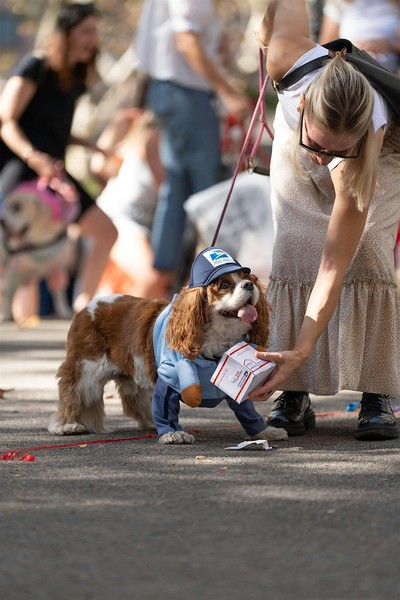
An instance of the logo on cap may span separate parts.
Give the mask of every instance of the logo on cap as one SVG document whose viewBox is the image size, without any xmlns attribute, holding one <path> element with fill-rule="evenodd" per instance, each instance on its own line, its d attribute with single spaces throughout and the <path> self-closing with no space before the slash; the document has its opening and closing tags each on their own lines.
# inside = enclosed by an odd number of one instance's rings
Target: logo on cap
<svg viewBox="0 0 400 600">
<path fill-rule="evenodd" d="M 250 268 L 241 266 L 229 253 L 217 247 L 208 247 L 197 256 L 192 265 L 189 287 L 194 287 L 207 286 L 222 275 L 239 271 L 243 271 L 249 273 L 251 272 Z"/>
<path fill-rule="evenodd" d="M 203 256 L 207 259 L 214 268 L 221 265 L 228 263 L 236 263 L 236 261 L 225 251 L 214 248 L 208 251 L 203 252 Z"/>
</svg>

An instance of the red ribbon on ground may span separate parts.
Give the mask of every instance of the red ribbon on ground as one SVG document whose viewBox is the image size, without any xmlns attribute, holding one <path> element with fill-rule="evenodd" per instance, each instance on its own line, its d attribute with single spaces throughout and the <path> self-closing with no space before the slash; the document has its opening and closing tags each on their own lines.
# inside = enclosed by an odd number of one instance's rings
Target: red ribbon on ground
<svg viewBox="0 0 400 600">
<path fill-rule="evenodd" d="M 9 451 L 9 452 L 2 455 L 1 455 L 0 459 L 3 460 L 10 461 L 17 460 L 27 462 L 34 462 L 36 459 L 36 457 L 27 453 L 21 456 L 20 456 L 19 452 L 13 451 Z"/>
</svg>

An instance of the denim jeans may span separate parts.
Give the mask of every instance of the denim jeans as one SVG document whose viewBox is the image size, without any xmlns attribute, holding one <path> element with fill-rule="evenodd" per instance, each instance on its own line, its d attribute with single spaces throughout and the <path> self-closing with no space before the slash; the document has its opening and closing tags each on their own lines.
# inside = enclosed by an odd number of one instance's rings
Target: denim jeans
<svg viewBox="0 0 400 600">
<path fill-rule="evenodd" d="M 165 180 L 161 186 L 152 229 L 151 240 L 154 253 L 154 267 L 163 270 L 177 270 L 182 263 L 182 241 L 185 225 L 185 216 L 184 204 L 190 195 L 203 190 L 218 182 L 220 162 L 220 139 L 219 122 L 214 103 L 215 97 L 213 93 L 188 88 L 169 81 L 151 80 L 149 86 L 145 103 L 155 114 L 159 122 L 161 131 L 161 160 L 165 170 Z"/>
</svg>

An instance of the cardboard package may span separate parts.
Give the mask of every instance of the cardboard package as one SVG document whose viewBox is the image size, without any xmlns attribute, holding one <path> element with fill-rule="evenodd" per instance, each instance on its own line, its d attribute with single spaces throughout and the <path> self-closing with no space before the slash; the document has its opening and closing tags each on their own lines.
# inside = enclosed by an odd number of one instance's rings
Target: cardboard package
<svg viewBox="0 0 400 600">
<path fill-rule="evenodd" d="M 247 399 L 250 391 L 264 384 L 271 374 L 276 365 L 274 362 L 261 360 L 255 357 L 255 348 L 245 342 L 239 342 L 227 351 L 222 357 L 210 381 L 223 391 L 236 402 L 240 403 Z"/>
</svg>

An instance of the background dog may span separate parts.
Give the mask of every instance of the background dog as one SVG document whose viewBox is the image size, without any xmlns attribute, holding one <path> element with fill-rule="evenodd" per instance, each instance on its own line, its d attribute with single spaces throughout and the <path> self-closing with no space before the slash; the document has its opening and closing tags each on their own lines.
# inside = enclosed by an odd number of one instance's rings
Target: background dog
<svg viewBox="0 0 400 600">
<path fill-rule="evenodd" d="M 78 208 L 75 204 L 68 202 L 48 188 L 43 188 L 36 180 L 20 184 L 4 198 L 0 216 L 0 319 L 12 319 L 11 309 L 13 296 L 18 288 L 24 281 L 46 279 L 53 298 L 55 313 L 62 318 L 70 318 L 71 312 L 66 295 L 69 275 L 76 258 L 76 241 L 67 231 L 68 226 L 76 216 Z"/>
<path fill-rule="evenodd" d="M 156 332 L 167 342 L 168 350 L 182 362 L 186 373 L 193 368 L 199 356 L 209 361 L 214 371 L 219 357 L 239 340 L 244 338 L 257 346 L 265 346 L 268 336 L 268 307 L 265 296 L 265 289 L 255 275 L 249 273 L 250 269 L 243 268 L 235 261 L 234 266 L 224 263 L 217 268 L 212 281 L 199 285 L 193 278 L 193 266 L 191 284 L 183 289 L 170 306 L 165 300 L 140 299 L 126 295 L 115 295 L 94 300 L 73 319 L 67 340 L 67 355 L 57 372 L 59 391 L 58 412 L 50 419 L 49 432 L 60 435 L 89 432 L 102 432 L 104 413 L 103 391 L 106 383 L 113 379 L 122 402 L 124 414 L 138 421 L 142 429 L 154 428 L 152 417 L 152 397 L 159 366 L 159 375 L 169 380 L 169 375 L 163 369 L 174 369 L 174 360 L 161 358 Z M 178 419 L 179 407 L 170 421 L 170 432 L 161 431 L 155 418 L 161 443 L 193 443 L 195 438 L 181 429 Z M 188 386 L 180 380 L 179 398 L 191 406 L 199 406 L 205 393 L 200 381 L 195 383 L 189 378 Z M 255 439 L 286 439 L 287 435 L 284 430 L 267 427 L 261 416 L 255 413 L 262 422 Z M 222 395 L 213 406 L 222 401 Z M 206 371 L 206 378 L 210 379 L 210 373 Z"/>
</svg>

